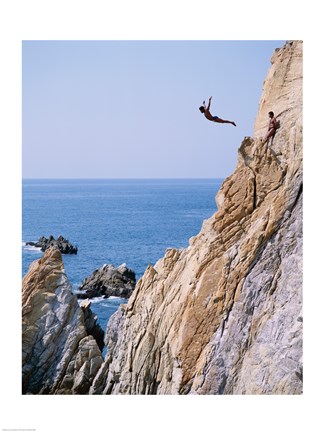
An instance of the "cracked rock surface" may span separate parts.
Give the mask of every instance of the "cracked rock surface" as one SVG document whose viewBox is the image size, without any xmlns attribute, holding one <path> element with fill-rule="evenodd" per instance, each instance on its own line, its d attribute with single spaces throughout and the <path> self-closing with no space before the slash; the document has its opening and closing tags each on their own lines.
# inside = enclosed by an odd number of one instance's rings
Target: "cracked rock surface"
<svg viewBox="0 0 324 432">
<path fill-rule="evenodd" d="M 89 327 L 92 333 L 94 328 L 98 331 L 98 327 L 92 315 L 91 327 L 88 322 L 90 313 L 87 306 L 85 306 L 87 313 L 85 321 L 85 314 L 78 304 L 76 296 L 72 294 L 72 289 L 64 270 L 61 254 L 57 247 L 47 249 L 43 257 L 33 263 L 23 280 L 22 295 L 22 394 L 86 394 L 103 361 L 102 355 L 95 339 L 88 333 Z"/>
<path fill-rule="evenodd" d="M 264 83 L 253 136 L 244 138 L 238 152 L 238 162 L 234 173 L 225 180 L 216 198 L 218 210 L 211 218 L 205 221 L 199 234 L 190 240 L 189 248 L 181 250 L 170 249 L 153 267 L 149 266 L 137 284 L 127 306 L 122 306 L 108 324 L 107 340 L 109 352 L 94 381 L 89 393 L 120 394 L 302 394 L 302 64 L 302 41 L 290 41 L 272 55 L 270 70 Z M 265 144 L 261 138 L 266 134 L 269 110 L 274 112 L 281 124 L 273 140 Z"/>
</svg>

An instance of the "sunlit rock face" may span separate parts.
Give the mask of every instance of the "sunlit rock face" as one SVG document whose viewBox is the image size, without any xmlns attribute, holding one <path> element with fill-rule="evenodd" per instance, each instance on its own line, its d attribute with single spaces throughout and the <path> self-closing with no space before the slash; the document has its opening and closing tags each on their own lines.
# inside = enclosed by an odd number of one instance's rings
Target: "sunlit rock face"
<svg viewBox="0 0 324 432">
<path fill-rule="evenodd" d="M 72 294 L 71 286 L 65 273 L 61 254 L 58 248 L 51 248 L 46 250 L 43 257 L 33 263 L 23 280 L 22 303 L 22 393 L 27 394 L 86 394 L 103 361 L 102 355 L 95 339 L 88 334 L 85 322 L 85 313 L 78 303 L 76 296 Z"/>
<path fill-rule="evenodd" d="M 107 332 L 108 354 L 90 389 L 92 394 L 302 394 L 302 386 L 302 41 L 288 42 L 273 54 L 270 68 L 264 84 L 253 136 L 244 138 L 239 148 L 237 165 L 233 174 L 225 180 L 216 198 L 218 210 L 211 218 L 205 221 L 199 234 L 190 240 L 190 246 L 182 250 L 170 249 L 153 267 L 149 266 L 137 284 L 127 306 L 122 306 L 109 323 Z M 273 111 L 281 124 L 274 137 L 266 144 L 262 140 L 267 130 L 269 111 Z"/>
</svg>

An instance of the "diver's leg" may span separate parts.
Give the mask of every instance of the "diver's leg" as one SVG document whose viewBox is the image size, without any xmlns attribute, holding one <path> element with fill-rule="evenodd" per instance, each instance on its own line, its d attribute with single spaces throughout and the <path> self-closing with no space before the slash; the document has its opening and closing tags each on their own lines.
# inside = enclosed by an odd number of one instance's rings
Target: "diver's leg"
<svg viewBox="0 0 324 432">
<path fill-rule="evenodd" d="M 228 123 L 233 125 L 236 126 L 235 122 L 222 119 L 218 117 L 215 117 L 214 120 L 215 122 L 220 123 Z"/>
</svg>

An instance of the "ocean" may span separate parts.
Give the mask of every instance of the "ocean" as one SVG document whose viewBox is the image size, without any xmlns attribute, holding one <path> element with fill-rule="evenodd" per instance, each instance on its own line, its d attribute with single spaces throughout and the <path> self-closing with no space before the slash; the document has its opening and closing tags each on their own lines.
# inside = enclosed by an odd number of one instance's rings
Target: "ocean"
<svg viewBox="0 0 324 432">
<path fill-rule="evenodd" d="M 63 255 L 65 271 L 74 291 L 78 289 L 85 277 L 89 276 L 95 269 L 107 264 L 118 266 L 123 263 L 135 271 L 137 280 L 142 276 L 148 264 L 154 265 L 157 260 L 163 257 L 167 248 L 186 248 L 189 244 L 189 239 L 200 231 L 203 220 L 208 218 L 216 211 L 215 196 L 224 179 L 180 179 L 128 180 L 94 179 L 56 180 L 24 179 L 22 187 L 22 276 L 26 274 L 31 263 L 43 255 L 37 248 L 26 246 L 27 241 L 36 241 L 42 236 L 48 237 L 52 234 L 56 239 L 60 234 L 78 247 L 78 255 Z M 128 300 L 112 297 L 108 299 L 98 298 L 92 300 L 92 311 L 97 314 L 99 322 L 105 332 L 108 319 L 117 309 L 119 305 Z"/>
</svg>

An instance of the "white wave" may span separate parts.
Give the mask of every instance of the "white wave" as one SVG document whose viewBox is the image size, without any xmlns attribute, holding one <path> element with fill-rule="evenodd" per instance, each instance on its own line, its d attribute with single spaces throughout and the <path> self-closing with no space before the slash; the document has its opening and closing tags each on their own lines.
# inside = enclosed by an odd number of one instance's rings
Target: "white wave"
<svg viewBox="0 0 324 432">
<path fill-rule="evenodd" d="M 97 303 L 101 302 L 108 299 L 106 299 L 106 298 L 102 296 L 102 297 L 89 298 L 79 299 L 78 298 L 79 305 L 82 301 L 86 300 L 88 300 L 92 303 Z M 84 292 L 82 291 L 75 291 L 72 293 L 76 294 L 80 293 L 84 294 Z"/>
<path fill-rule="evenodd" d="M 125 301 L 118 303 L 120 302 L 113 302 L 115 303 L 111 302 L 109 303 L 109 299 L 107 299 L 108 301 L 106 303 L 102 303 L 101 307 L 102 306 L 107 308 L 111 308 L 113 304 L 114 307 L 118 305 L 119 307 L 119 305 L 124 303 L 125 304 L 127 303 L 125 299 L 121 299 L 119 300 L 123 300 Z"/>
<path fill-rule="evenodd" d="M 107 300 L 104 296 L 100 297 L 97 297 L 89 299 L 91 302 L 92 303 L 97 303 Z"/>
<path fill-rule="evenodd" d="M 90 304 L 96 304 L 100 303 L 102 305 L 100 306 L 109 307 L 113 304 L 118 305 L 122 303 L 127 303 L 127 299 L 121 298 L 122 297 L 110 296 L 109 298 L 105 298 L 104 296 L 100 297 L 91 298 L 87 299 L 92 303 Z M 85 300 L 86 299 L 78 299 L 78 303 L 80 304 L 81 302 Z M 77 294 L 77 291 L 74 291 L 74 294 Z"/>
<path fill-rule="evenodd" d="M 22 249 L 25 251 L 36 253 L 42 252 L 41 251 L 41 247 L 36 247 L 31 245 L 27 245 L 26 242 L 22 242 Z"/>
<path fill-rule="evenodd" d="M 115 296 L 111 296 L 110 295 L 109 300 L 120 300 L 123 298 Z"/>
</svg>

